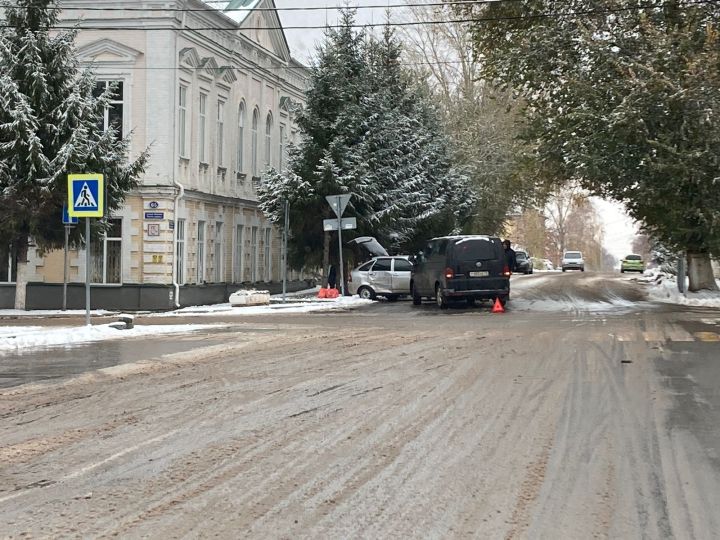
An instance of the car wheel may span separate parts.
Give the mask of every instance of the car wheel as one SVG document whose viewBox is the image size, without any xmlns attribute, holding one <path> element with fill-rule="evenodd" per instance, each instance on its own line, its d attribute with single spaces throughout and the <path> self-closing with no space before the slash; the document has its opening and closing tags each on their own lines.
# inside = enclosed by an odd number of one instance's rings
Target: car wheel
<svg viewBox="0 0 720 540">
<path fill-rule="evenodd" d="M 436 293 L 435 295 L 436 303 L 440 309 L 447 309 L 448 305 L 446 297 L 442 294 L 442 291 L 440 285 L 436 285 Z"/>
<path fill-rule="evenodd" d="M 358 294 L 360 298 L 370 300 L 374 300 L 376 295 L 374 291 L 371 288 L 364 286 L 358 290 Z"/>
<path fill-rule="evenodd" d="M 564 268 L 562 268 L 562 272 L 566 272 L 566 269 Z"/>
<path fill-rule="evenodd" d="M 415 287 L 414 282 L 411 286 L 411 293 L 412 301 L 413 305 L 417 305 L 415 306 L 421 305 L 422 301 L 421 297 L 418 293 Z"/>
<path fill-rule="evenodd" d="M 625 272 L 624 269 L 621 269 L 621 273 L 624 273 Z"/>
</svg>

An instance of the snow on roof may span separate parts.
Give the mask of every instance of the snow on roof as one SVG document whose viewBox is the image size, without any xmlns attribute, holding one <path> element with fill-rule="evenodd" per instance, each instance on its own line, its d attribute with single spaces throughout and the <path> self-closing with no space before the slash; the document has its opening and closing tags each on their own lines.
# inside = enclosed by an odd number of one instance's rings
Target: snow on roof
<svg viewBox="0 0 720 540">
<path fill-rule="evenodd" d="M 239 24 L 243 22 L 252 11 L 262 0 L 204 0 L 205 4 L 221 12 L 230 18 L 235 22 Z"/>
</svg>

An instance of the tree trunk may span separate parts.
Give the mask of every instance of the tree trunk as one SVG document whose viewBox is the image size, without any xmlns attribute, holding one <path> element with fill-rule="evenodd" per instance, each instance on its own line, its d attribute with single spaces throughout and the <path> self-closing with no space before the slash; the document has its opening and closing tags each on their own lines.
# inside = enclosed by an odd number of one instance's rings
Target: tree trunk
<svg viewBox="0 0 720 540">
<path fill-rule="evenodd" d="M 687 260 L 689 283 L 688 291 L 693 292 L 705 289 L 708 290 L 718 290 L 718 286 L 714 276 L 709 253 L 693 252 L 688 251 L 687 256 Z M 682 278 L 680 275 L 678 279 Z"/>
<path fill-rule="evenodd" d="M 328 272 L 330 264 L 330 233 L 326 231 L 324 233 L 323 258 L 323 262 L 322 287 L 327 289 L 328 283 Z"/>
<path fill-rule="evenodd" d="M 17 265 L 15 281 L 16 282 L 15 295 L 15 309 L 20 310 L 26 310 L 26 293 L 28 269 L 28 260 L 27 256 L 28 248 L 26 239 L 23 240 L 20 240 L 15 243 L 15 248 L 17 251 Z"/>
</svg>

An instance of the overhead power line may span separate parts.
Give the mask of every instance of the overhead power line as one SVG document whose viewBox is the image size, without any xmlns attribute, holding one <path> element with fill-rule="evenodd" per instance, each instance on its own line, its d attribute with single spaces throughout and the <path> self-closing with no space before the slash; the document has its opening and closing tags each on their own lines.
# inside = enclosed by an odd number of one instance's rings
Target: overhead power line
<svg viewBox="0 0 720 540">
<path fill-rule="evenodd" d="M 189 12 L 212 13 L 258 12 L 286 12 L 309 11 L 340 11 L 348 8 L 352 10 L 377 9 L 402 9 L 410 7 L 446 7 L 476 5 L 500 3 L 520 2 L 524 0 L 455 0 L 447 2 L 405 3 L 347 6 L 300 6 L 265 8 L 254 8 L 250 9 L 242 8 L 223 10 L 211 7 L 203 8 L 197 8 L 147 7 L 143 8 L 137 7 L 108 7 L 88 6 L 84 7 L 56 6 L 63 11 L 114 11 L 159 12 Z M 32 6 L 17 6 L 16 9 L 46 9 L 40 7 Z"/>
<path fill-rule="evenodd" d="M 570 12 L 558 11 L 516 16 L 475 17 L 432 21 L 416 21 L 369 23 L 358 23 L 350 25 L 337 24 L 331 25 L 275 26 L 261 26 L 257 27 L 233 26 L 180 27 L 170 26 L 143 27 L 112 25 L 103 26 L 83 25 L 55 25 L 51 29 L 66 30 L 131 31 L 227 31 L 266 31 L 338 29 L 348 27 L 355 29 L 366 29 L 378 27 L 400 27 L 465 23 L 481 23 L 518 21 L 565 17 L 570 16 L 582 16 L 603 15 L 633 11 L 654 10 L 672 6 L 668 4 L 639 4 L 637 5 L 614 8 L 579 10 Z M 694 0 L 679 4 L 672 4 L 674 8 L 686 9 L 695 6 L 710 4 L 717 4 L 719 0 Z M 0 25 L 0 28 L 11 28 L 11 25 Z"/>
</svg>

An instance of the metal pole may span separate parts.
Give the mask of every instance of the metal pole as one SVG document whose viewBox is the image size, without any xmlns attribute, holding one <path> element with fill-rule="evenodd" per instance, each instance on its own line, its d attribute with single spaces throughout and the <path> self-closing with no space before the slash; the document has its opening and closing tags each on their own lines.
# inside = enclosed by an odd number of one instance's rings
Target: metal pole
<svg viewBox="0 0 720 540">
<path fill-rule="evenodd" d="M 287 243 L 288 239 L 289 217 L 289 202 L 286 198 L 285 203 L 284 228 L 283 241 L 283 251 L 284 255 L 283 260 L 283 294 L 282 298 L 284 304 L 286 301 L 287 277 L 288 255 Z"/>
<path fill-rule="evenodd" d="M 90 218 L 85 218 L 86 228 L 85 232 L 86 262 L 86 277 L 85 275 L 86 283 L 85 287 L 86 289 L 86 315 L 85 319 L 86 325 L 90 326 L 90 269 L 91 265 L 90 242 Z"/>
<path fill-rule="evenodd" d="M 340 277 L 340 284 L 341 296 L 344 296 L 345 292 L 344 287 L 344 273 L 343 266 L 342 243 L 342 220 L 340 216 L 338 218 L 338 229 L 339 251 Z M 338 209 L 340 202 L 338 196 Z"/>
<path fill-rule="evenodd" d="M 70 226 L 65 224 L 64 250 L 63 287 L 63 300 L 62 309 L 64 312 L 67 308 L 67 266 L 68 252 L 69 236 Z"/>
</svg>

